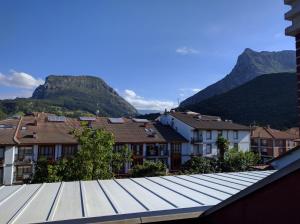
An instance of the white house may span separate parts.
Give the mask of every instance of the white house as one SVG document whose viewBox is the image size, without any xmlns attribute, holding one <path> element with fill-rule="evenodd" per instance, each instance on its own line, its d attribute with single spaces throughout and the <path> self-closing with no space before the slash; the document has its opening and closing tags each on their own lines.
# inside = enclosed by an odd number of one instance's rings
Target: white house
<svg viewBox="0 0 300 224">
<path fill-rule="evenodd" d="M 230 120 L 222 121 L 220 117 L 204 115 L 198 113 L 192 112 L 178 112 L 170 111 L 172 112 L 165 113 L 159 117 L 159 120 L 162 124 L 171 126 L 175 130 L 179 133 L 189 141 L 182 150 L 182 164 L 189 159 L 191 155 L 216 156 L 218 155 L 218 151 L 216 143 L 218 136 L 222 136 L 228 140 L 230 144 L 230 148 L 237 148 L 243 151 L 249 151 L 250 147 L 250 131 L 249 127 L 242 125 L 234 123 Z"/>
</svg>

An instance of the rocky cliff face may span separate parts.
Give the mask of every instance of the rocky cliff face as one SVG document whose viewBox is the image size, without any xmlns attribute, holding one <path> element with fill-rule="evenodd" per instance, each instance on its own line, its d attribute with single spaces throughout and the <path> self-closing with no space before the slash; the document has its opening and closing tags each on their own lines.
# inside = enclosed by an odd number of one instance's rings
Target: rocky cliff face
<svg viewBox="0 0 300 224">
<path fill-rule="evenodd" d="M 87 111 L 91 113 L 96 113 L 98 110 L 102 116 L 112 116 L 133 115 L 137 113 L 136 109 L 126 101 L 101 79 L 93 76 L 56 76 L 52 75 L 47 77 L 44 85 L 40 85 L 34 92 L 31 99 L 48 100 L 55 103 L 62 104 L 69 109 Z"/>
<path fill-rule="evenodd" d="M 213 96 L 218 95 L 224 93 L 245 83 L 261 75 L 266 74 L 277 73 L 290 72 L 294 72 L 296 67 L 295 58 L 295 52 L 290 50 L 275 52 L 266 52 L 268 51 L 257 52 L 247 48 L 238 58 L 237 62 L 235 66 L 230 73 L 221 80 L 209 86 L 203 90 L 185 100 L 181 103 L 180 107 L 184 107 L 190 105 L 196 104 L 200 102 Z"/>
</svg>

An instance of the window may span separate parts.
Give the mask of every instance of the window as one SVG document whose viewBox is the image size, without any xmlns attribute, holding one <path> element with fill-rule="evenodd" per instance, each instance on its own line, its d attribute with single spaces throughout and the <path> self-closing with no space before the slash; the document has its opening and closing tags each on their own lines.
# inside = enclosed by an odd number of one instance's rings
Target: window
<svg viewBox="0 0 300 224">
<path fill-rule="evenodd" d="M 261 139 L 261 145 L 266 146 L 267 146 L 268 143 L 266 139 Z"/>
<path fill-rule="evenodd" d="M 218 137 L 221 137 L 222 135 L 222 130 L 219 130 L 218 133 Z"/>
<path fill-rule="evenodd" d="M 158 150 L 155 146 L 154 144 L 147 144 L 146 147 L 146 152 L 147 156 L 158 156 Z"/>
<path fill-rule="evenodd" d="M 78 146 L 76 145 L 62 145 L 62 157 L 71 157 L 75 155 L 78 149 Z"/>
<path fill-rule="evenodd" d="M 168 156 L 168 148 L 167 144 L 160 144 L 158 145 L 159 151 L 159 155 L 162 156 Z"/>
<path fill-rule="evenodd" d="M 4 159 L 5 147 L 1 147 L 0 145 L 0 160 L 3 160 Z"/>
<path fill-rule="evenodd" d="M 181 154 L 181 144 L 179 144 L 173 143 L 175 144 L 171 144 L 171 150 L 173 154 Z"/>
<path fill-rule="evenodd" d="M 118 151 L 122 150 L 125 146 L 124 144 L 115 144 L 114 146 L 114 150 Z"/>
<path fill-rule="evenodd" d="M 201 145 L 197 144 L 198 145 L 194 145 L 193 149 L 193 153 L 196 155 L 202 155 L 203 153 L 203 149 Z"/>
<path fill-rule="evenodd" d="M 38 154 L 39 158 L 42 157 L 44 157 L 48 159 L 54 159 L 55 151 L 55 145 L 40 145 L 38 150 Z"/>
<path fill-rule="evenodd" d="M 212 145 L 211 144 L 207 144 L 206 147 L 206 154 L 212 154 Z"/>
<path fill-rule="evenodd" d="M 211 131 L 206 131 L 206 139 L 210 140 L 212 138 L 212 134 Z"/>
<path fill-rule="evenodd" d="M 18 160 L 23 160 L 27 157 L 31 157 L 32 160 L 33 152 L 33 146 L 20 146 L 22 147 L 18 147 L 18 157 L 17 155 Z"/>
<path fill-rule="evenodd" d="M 16 177 L 17 179 L 18 180 L 26 178 L 29 178 L 32 173 L 32 166 L 18 166 L 17 169 Z"/>
<path fill-rule="evenodd" d="M 131 149 L 133 156 L 143 156 L 143 145 L 133 144 L 132 146 L 131 144 Z"/>
<path fill-rule="evenodd" d="M 238 131 L 234 131 L 234 139 L 238 139 Z"/>
</svg>

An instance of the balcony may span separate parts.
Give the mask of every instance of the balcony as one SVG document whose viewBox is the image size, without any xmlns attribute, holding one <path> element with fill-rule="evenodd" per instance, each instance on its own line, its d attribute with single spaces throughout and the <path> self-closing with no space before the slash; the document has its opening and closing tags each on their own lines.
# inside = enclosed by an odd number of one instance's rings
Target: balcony
<svg viewBox="0 0 300 224">
<path fill-rule="evenodd" d="M 200 137 L 192 137 L 191 139 L 191 143 L 194 144 L 202 144 L 203 142 L 203 137 L 202 136 Z"/>
<path fill-rule="evenodd" d="M 33 162 L 33 156 L 31 155 L 25 155 L 27 156 L 19 157 L 17 155 L 15 162 L 17 164 L 32 164 Z"/>
<path fill-rule="evenodd" d="M 147 150 L 146 152 L 146 156 L 149 157 L 162 157 L 169 156 L 169 151 L 167 149 L 163 149 L 159 150 L 157 149 L 155 150 Z"/>
</svg>

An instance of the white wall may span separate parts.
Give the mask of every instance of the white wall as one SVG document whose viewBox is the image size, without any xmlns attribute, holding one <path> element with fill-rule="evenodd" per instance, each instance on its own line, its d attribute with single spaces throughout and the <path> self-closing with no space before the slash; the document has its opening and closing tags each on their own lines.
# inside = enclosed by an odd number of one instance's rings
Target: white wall
<svg viewBox="0 0 300 224">
<path fill-rule="evenodd" d="M 4 160 L 3 178 L 3 184 L 6 185 L 12 185 L 13 181 L 14 169 L 14 163 L 16 147 L 14 146 L 7 146 L 5 147 Z"/>
<path fill-rule="evenodd" d="M 174 117 L 170 114 L 161 115 L 159 119 L 162 124 L 171 126 L 175 130 L 179 133 L 189 141 L 190 141 L 194 135 L 194 128 L 188 125 Z M 233 148 L 235 143 L 237 143 L 240 150 L 245 151 L 250 151 L 250 131 L 238 131 L 238 137 L 236 140 L 234 135 L 235 135 L 233 130 L 222 130 L 222 136 L 227 139 L 230 143 L 230 148 Z M 203 155 L 210 157 L 218 155 L 218 151 L 216 143 L 218 136 L 219 131 L 215 130 L 211 130 L 211 139 L 206 138 L 207 130 L 202 130 L 203 141 L 202 147 L 203 151 Z M 188 143 L 183 146 L 182 155 L 186 158 L 182 159 L 183 162 L 189 159 L 189 155 L 194 153 L 196 145 Z M 210 154 L 206 154 L 206 148 L 208 144 L 211 144 L 212 149 Z"/>
</svg>

